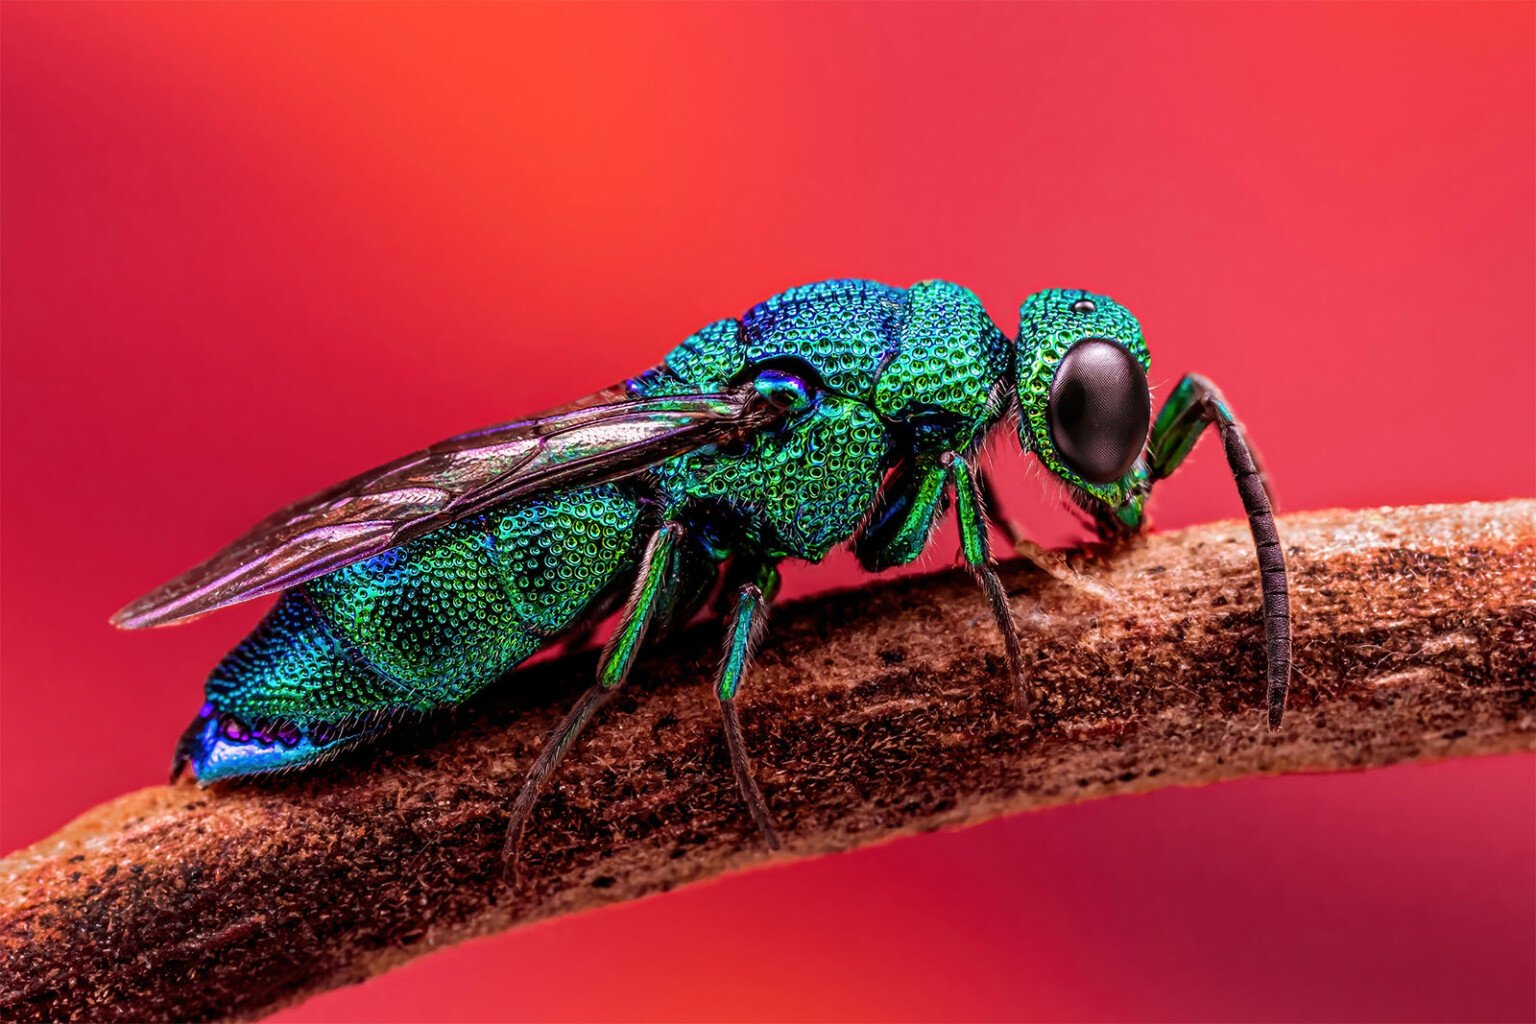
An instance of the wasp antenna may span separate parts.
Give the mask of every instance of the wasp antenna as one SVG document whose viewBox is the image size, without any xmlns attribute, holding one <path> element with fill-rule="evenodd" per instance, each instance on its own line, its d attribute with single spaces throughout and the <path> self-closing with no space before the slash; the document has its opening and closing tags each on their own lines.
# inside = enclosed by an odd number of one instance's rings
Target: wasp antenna
<svg viewBox="0 0 1536 1024">
<path fill-rule="evenodd" d="M 1291 674 L 1291 630 L 1287 570 L 1265 478 L 1254 457 L 1243 428 L 1216 402 L 1210 402 L 1210 413 L 1220 431 L 1227 460 L 1234 476 L 1255 544 L 1260 567 L 1267 663 L 1267 681 L 1266 698 L 1269 728 L 1278 729 L 1283 718 Z"/>
<path fill-rule="evenodd" d="M 1291 675 L 1291 626 L 1286 563 L 1272 509 L 1272 499 L 1266 477 L 1240 423 L 1235 419 L 1225 398 L 1207 378 L 1197 374 L 1187 374 L 1169 395 L 1152 428 L 1147 454 L 1149 484 L 1167 477 L 1183 462 L 1208 424 L 1216 426 L 1246 514 L 1260 567 L 1267 673 L 1266 701 L 1268 726 L 1275 730 L 1282 722 Z"/>
</svg>

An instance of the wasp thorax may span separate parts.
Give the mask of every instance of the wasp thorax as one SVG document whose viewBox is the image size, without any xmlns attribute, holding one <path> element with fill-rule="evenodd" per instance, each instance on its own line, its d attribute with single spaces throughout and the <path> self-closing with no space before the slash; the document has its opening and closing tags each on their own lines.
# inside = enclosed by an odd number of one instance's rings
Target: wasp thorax
<svg viewBox="0 0 1536 1024">
<path fill-rule="evenodd" d="M 1150 422 L 1151 402 L 1145 372 L 1133 355 L 1119 344 L 1102 338 L 1088 338 L 1074 344 L 1064 355 L 1051 382 L 1048 404 L 1052 440 L 1059 454 L 1071 468 L 1092 484 L 1116 481 L 1130 471 L 1145 444 Z"/>
</svg>

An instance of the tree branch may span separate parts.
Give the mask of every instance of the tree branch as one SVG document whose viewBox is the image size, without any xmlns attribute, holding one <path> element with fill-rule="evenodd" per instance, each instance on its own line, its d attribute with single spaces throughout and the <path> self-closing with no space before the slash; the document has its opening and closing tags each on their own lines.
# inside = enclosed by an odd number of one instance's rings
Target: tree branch
<svg viewBox="0 0 1536 1024">
<path fill-rule="evenodd" d="M 1263 660 L 1255 558 L 1244 524 L 1222 523 L 1145 538 L 1110 556 L 1074 556 L 1074 565 L 1118 596 L 1112 602 L 1014 562 L 1003 573 L 1026 636 L 1037 701 L 1032 730 L 1017 721 L 992 617 L 970 579 L 956 570 L 828 595 L 782 609 L 741 699 L 748 742 L 789 856 L 807 856 L 1051 804 L 1257 774 L 1362 768 L 1407 760 L 1529 750 L 1536 739 L 1536 501 L 1292 515 L 1280 524 L 1292 568 L 1297 680 L 1285 726 L 1273 734 L 1262 727 Z M 248 1019 L 473 935 L 665 889 L 769 859 L 736 793 L 710 691 L 720 630 L 706 623 L 643 660 L 634 680 L 568 760 L 529 824 L 522 891 L 502 888 L 499 858 L 506 817 L 525 766 L 572 696 L 592 677 L 590 654 L 523 670 L 459 715 L 407 728 L 382 745 L 307 774 L 200 791 L 188 785 L 148 788 L 94 809 L 51 838 L 0 862 L 0 1014 L 9 1019 Z"/>
</svg>

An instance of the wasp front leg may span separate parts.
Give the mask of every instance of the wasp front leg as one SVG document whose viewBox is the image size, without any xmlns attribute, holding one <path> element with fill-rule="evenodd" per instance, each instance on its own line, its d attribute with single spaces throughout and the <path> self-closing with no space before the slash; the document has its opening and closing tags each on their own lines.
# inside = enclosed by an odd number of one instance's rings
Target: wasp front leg
<svg viewBox="0 0 1536 1024">
<path fill-rule="evenodd" d="M 962 553 L 969 569 L 985 593 L 1002 637 L 1021 713 L 1027 713 L 1030 703 L 1022 652 L 1022 639 L 992 557 L 986 512 L 978 474 L 966 458 L 950 450 L 936 457 L 920 456 L 899 469 L 883 489 L 879 509 L 855 539 L 853 548 L 863 567 L 874 571 L 914 561 L 926 545 L 939 513 L 946 507 L 952 491 L 957 505 Z"/>
<path fill-rule="evenodd" d="M 974 467 L 973 471 L 977 479 L 984 511 L 989 521 L 1003 533 L 1012 551 L 1057 581 L 1089 595 L 1102 603 L 1111 604 L 1117 600 L 1117 595 L 1112 589 L 1075 570 L 1069 565 L 1066 553 L 1048 548 L 1028 538 L 1020 527 L 1006 515 L 988 475 L 979 467 Z"/>
<path fill-rule="evenodd" d="M 1268 483 L 1240 423 L 1234 417 L 1227 402 L 1211 382 L 1198 375 L 1186 375 L 1170 395 L 1153 424 L 1147 452 L 1146 469 L 1147 487 L 1173 473 L 1190 453 L 1206 427 L 1213 424 L 1217 428 L 1247 516 L 1256 547 L 1260 570 L 1267 659 L 1266 701 L 1270 728 L 1278 727 L 1282 719 L 1291 673 L 1291 629 L 1286 564 L 1274 518 Z M 1131 529 L 1141 524 L 1141 499 L 1138 495 L 1134 509 L 1135 521 L 1123 520 Z"/>
</svg>

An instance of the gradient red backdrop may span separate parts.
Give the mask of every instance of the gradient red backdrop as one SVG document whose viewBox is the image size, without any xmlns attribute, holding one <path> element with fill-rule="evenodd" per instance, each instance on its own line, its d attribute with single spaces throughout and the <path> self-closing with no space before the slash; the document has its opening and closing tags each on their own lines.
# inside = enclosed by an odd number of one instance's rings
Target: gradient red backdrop
<svg viewBox="0 0 1536 1024">
<path fill-rule="evenodd" d="M 1536 492 L 1536 9 L 1532 5 L 446 6 L 7 5 L 3 5 L 3 657 L 0 849 L 35 841 L 92 803 L 162 779 L 173 740 L 199 703 L 202 675 L 261 613 L 245 606 L 183 629 L 130 636 L 106 627 L 110 610 L 210 552 L 272 507 L 428 440 L 565 401 L 645 367 L 690 330 L 792 284 L 834 275 L 954 279 L 975 288 L 1007 331 L 1026 292 L 1057 284 L 1106 290 L 1138 311 L 1153 345 L 1156 383 L 1197 368 L 1220 382 L 1258 440 L 1287 509 L 1509 497 Z M 898 1019 L 1529 1020 L 1536 1016 L 1536 788 L 1531 757 L 1517 757 L 1340 776 L 1257 781 L 1059 810 L 748 875 L 471 944 L 284 1013 L 280 1020 Z M 1236 514 L 1238 503 L 1217 451 L 1205 448 L 1153 501 L 1162 527 Z M 1047 541 L 1068 531 L 1019 470 L 1004 495 Z M 791 593 L 857 581 L 850 560 L 790 570 Z"/>
</svg>

